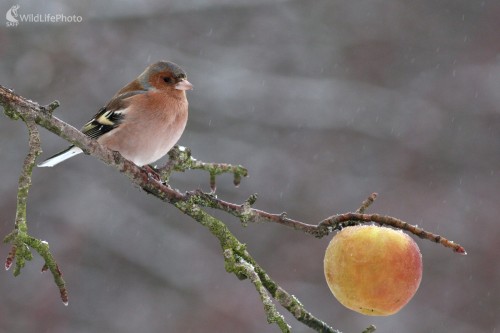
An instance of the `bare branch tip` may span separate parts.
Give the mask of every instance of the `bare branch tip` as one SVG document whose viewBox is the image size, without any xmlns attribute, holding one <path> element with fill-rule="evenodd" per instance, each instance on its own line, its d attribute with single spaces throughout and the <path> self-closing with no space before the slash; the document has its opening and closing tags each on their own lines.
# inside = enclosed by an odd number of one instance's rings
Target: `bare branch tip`
<svg viewBox="0 0 500 333">
<path fill-rule="evenodd" d="M 14 259 L 16 255 L 17 247 L 14 245 L 13 245 L 6 259 L 5 264 L 5 270 L 8 271 L 11 267 L 13 263 Z"/>
<path fill-rule="evenodd" d="M 244 204 L 248 206 L 250 206 L 254 205 L 258 197 L 258 194 L 257 193 L 253 193 L 255 194 L 250 195 L 247 200 L 246 200 Z"/>
<path fill-rule="evenodd" d="M 67 291 L 64 287 L 60 292 L 61 292 L 61 299 L 64 305 L 67 306 L 68 306 L 69 302 L 68 301 L 68 296 Z"/>
<path fill-rule="evenodd" d="M 466 251 L 462 246 L 458 246 L 455 250 L 456 253 L 463 255 L 467 255 L 467 253 Z"/>
<path fill-rule="evenodd" d="M 212 171 L 209 172 L 210 178 L 209 177 L 210 188 L 213 193 L 217 192 L 216 191 L 216 173 Z"/>
<path fill-rule="evenodd" d="M 366 328 L 366 329 L 361 332 L 363 333 L 371 333 L 376 331 L 376 327 L 374 325 L 370 325 L 370 326 Z"/>
<path fill-rule="evenodd" d="M 362 202 L 361 206 L 356 210 L 356 213 L 364 213 L 367 208 L 375 201 L 378 195 L 378 193 L 374 192 L 370 194 L 366 200 Z"/>
<path fill-rule="evenodd" d="M 54 100 L 54 101 L 47 105 L 39 107 L 44 111 L 45 111 L 51 114 L 54 110 L 60 106 L 60 102 L 58 100 Z"/>
</svg>

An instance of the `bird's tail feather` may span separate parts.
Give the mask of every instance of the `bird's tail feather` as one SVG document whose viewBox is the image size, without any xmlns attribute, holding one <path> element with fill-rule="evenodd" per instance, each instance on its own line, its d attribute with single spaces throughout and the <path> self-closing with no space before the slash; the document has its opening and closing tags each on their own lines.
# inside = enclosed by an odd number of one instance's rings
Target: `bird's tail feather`
<svg viewBox="0 0 500 333">
<path fill-rule="evenodd" d="M 83 152 L 81 149 L 75 146 L 70 146 L 70 147 L 63 151 L 49 158 L 40 164 L 38 164 L 38 167 L 52 167 L 74 156 Z"/>
</svg>

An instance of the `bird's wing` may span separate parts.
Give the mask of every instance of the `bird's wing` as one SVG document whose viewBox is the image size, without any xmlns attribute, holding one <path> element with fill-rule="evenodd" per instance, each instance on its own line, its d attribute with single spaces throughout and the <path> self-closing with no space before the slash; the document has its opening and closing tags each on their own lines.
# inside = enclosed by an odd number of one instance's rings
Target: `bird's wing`
<svg viewBox="0 0 500 333">
<path fill-rule="evenodd" d="M 136 95 L 145 93 L 145 91 L 140 90 L 136 91 L 128 92 L 117 96 L 110 101 L 106 106 L 102 107 L 94 117 L 82 127 L 82 132 L 93 139 L 97 139 L 101 136 L 117 127 L 122 122 L 126 115 L 125 111 L 129 103 L 125 100 L 128 98 Z"/>
</svg>

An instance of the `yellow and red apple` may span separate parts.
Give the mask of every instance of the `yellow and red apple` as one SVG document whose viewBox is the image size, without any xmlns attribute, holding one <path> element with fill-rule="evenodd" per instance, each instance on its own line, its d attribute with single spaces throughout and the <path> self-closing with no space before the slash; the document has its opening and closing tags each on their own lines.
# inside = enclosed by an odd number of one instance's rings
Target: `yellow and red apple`
<svg viewBox="0 0 500 333">
<path fill-rule="evenodd" d="M 418 289 L 422 275 L 422 258 L 418 247 L 411 237 L 399 230 L 369 225 L 361 226 L 346 227 L 335 235 L 327 248 L 324 261 L 325 276 L 330 289 L 339 302 L 350 309 L 366 315 L 385 316 L 396 313 L 408 303 Z"/>
</svg>

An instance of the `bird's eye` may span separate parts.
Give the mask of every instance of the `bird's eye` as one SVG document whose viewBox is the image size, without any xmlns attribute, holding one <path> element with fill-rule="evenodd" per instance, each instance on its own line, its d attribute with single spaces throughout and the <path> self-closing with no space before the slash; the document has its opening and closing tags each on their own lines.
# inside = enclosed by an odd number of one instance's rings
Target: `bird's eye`
<svg viewBox="0 0 500 333">
<path fill-rule="evenodd" d="M 163 77 L 164 82 L 167 83 L 171 83 L 172 81 L 173 80 L 169 77 Z"/>
</svg>

